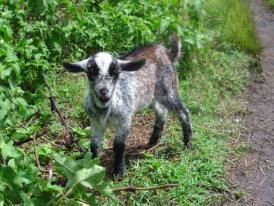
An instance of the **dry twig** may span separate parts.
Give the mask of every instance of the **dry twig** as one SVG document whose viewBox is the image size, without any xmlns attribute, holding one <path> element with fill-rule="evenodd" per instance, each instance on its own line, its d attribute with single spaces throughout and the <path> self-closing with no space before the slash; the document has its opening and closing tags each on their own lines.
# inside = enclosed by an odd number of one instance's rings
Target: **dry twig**
<svg viewBox="0 0 274 206">
<path fill-rule="evenodd" d="M 138 152 L 139 155 L 139 153 L 141 154 L 145 152 L 147 152 L 152 151 L 161 146 L 165 144 L 162 142 L 160 143 L 159 143 L 151 147 L 146 147 L 140 150 L 142 151 Z M 110 151 L 114 149 L 111 147 L 109 148 L 103 149 L 100 151 L 105 152 Z M 127 152 L 132 150 L 136 150 L 139 148 L 130 148 L 130 149 L 125 152 Z"/>
<path fill-rule="evenodd" d="M 47 142 L 51 144 L 56 147 L 60 148 L 61 149 L 65 149 L 63 147 L 50 140 L 44 136 L 43 136 L 40 138 Z"/>
<path fill-rule="evenodd" d="M 14 144 L 15 146 L 19 146 L 23 144 L 27 143 L 34 140 L 35 139 L 30 137 L 19 141 L 15 141 Z M 43 131 L 37 134 L 36 135 L 36 139 L 37 139 L 43 136 L 47 133 L 47 130 L 43 130 Z"/>
<path fill-rule="evenodd" d="M 70 139 L 70 141 L 66 143 L 66 146 L 70 146 L 70 145 L 75 143 L 78 147 L 80 152 L 85 152 L 86 150 L 79 144 L 79 140 L 78 139 L 74 137 L 73 132 L 71 128 L 66 122 L 62 114 L 58 108 L 58 105 L 56 100 L 54 96 L 53 95 L 51 88 L 49 85 L 49 84 L 45 75 L 44 76 L 44 82 L 48 90 L 49 94 L 49 98 L 51 106 L 51 111 L 56 113 L 60 121 L 64 128 L 65 132 L 68 136 Z"/>
<path fill-rule="evenodd" d="M 36 147 L 36 135 L 34 135 L 33 140 L 33 145 L 35 158 L 38 169 L 42 172 L 47 172 L 49 171 L 42 168 L 40 163 L 39 158 Z"/>
<path fill-rule="evenodd" d="M 46 168 L 47 168 L 48 172 L 48 177 L 47 175 L 48 182 L 50 185 L 53 174 L 53 168 L 51 163 L 49 163 Z"/>
<path fill-rule="evenodd" d="M 140 187 L 132 186 L 118 187 L 113 189 L 113 192 L 118 192 L 122 191 L 131 192 L 142 191 L 151 190 L 164 189 L 168 189 L 174 187 L 178 187 L 181 185 L 177 184 L 166 184 L 164 185 L 159 185 L 147 187 Z"/>
</svg>

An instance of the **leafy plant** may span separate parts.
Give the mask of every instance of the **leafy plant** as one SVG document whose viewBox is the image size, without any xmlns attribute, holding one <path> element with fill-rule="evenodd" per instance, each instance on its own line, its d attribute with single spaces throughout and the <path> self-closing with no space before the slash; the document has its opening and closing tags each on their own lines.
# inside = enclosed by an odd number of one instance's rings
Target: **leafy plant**
<svg viewBox="0 0 274 206">
<path fill-rule="evenodd" d="M 92 205 L 96 203 L 95 196 L 100 194 L 113 199 L 113 195 L 110 188 L 104 180 L 104 169 L 98 165 L 98 161 L 87 155 L 81 160 L 75 160 L 71 157 L 66 158 L 63 148 L 53 148 L 47 144 L 29 144 L 25 147 L 16 147 L 13 141 L 24 140 L 30 137 L 34 137 L 43 128 L 49 125 L 52 133 L 56 136 L 62 133 L 60 125 L 50 111 L 47 98 L 47 92 L 44 82 L 44 75 L 49 76 L 49 82 L 54 85 L 54 77 L 63 78 L 60 67 L 61 61 L 78 59 L 97 50 L 109 50 L 117 54 L 122 53 L 137 45 L 148 42 L 166 40 L 169 33 L 176 32 L 182 36 L 185 56 L 184 62 L 188 62 L 187 58 L 198 49 L 202 48 L 206 40 L 206 35 L 202 34 L 199 24 L 203 15 L 203 1 L 197 0 L 180 0 L 166 1 L 140 0 L 136 1 L 122 0 L 109 1 L 105 0 L 76 1 L 62 0 L 45 0 L 41 1 L 35 0 L 8 0 L 0 2 L 0 153 L 0 205 L 11 205 L 15 204 L 36 205 L 57 204 L 66 205 L 78 205 L 82 202 Z M 84 138 L 90 134 L 79 125 L 72 125 L 73 131 L 77 137 Z M 59 97 L 64 105 L 68 98 Z M 65 97 L 69 96 L 71 90 L 68 90 Z M 67 92 L 63 90 L 63 95 Z M 71 156 L 75 156 L 74 152 Z"/>
</svg>

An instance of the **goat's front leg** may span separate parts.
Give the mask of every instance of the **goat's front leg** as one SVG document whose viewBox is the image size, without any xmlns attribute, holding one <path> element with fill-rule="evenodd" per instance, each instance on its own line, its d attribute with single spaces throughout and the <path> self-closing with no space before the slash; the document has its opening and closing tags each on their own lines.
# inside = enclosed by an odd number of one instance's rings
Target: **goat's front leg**
<svg viewBox="0 0 274 206">
<path fill-rule="evenodd" d="M 113 144 L 114 158 L 113 169 L 113 173 L 114 177 L 118 179 L 122 179 L 124 177 L 125 165 L 125 155 L 126 143 L 127 137 L 129 133 L 129 127 L 125 127 L 127 128 L 122 128 L 118 130 L 117 135 L 114 140 Z"/>
<path fill-rule="evenodd" d="M 105 132 L 105 128 L 104 128 L 98 124 L 97 123 L 93 123 L 92 128 L 92 134 L 91 139 L 90 150 L 92 153 L 92 158 L 94 158 L 98 157 L 101 147 L 103 139 L 104 134 Z"/>
</svg>

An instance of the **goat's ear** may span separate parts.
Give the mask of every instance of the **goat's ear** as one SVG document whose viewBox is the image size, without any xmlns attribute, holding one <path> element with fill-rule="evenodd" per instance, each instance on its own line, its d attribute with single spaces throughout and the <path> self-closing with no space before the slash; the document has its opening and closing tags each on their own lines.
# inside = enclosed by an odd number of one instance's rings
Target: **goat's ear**
<svg viewBox="0 0 274 206">
<path fill-rule="evenodd" d="M 142 68 L 146 62 L 146 60 L 144 59 L 139 59 L 141 60 L 131 61 L 118 60 L 118 64 L 119 63 L 122 70 L 125 71 L 136 71 Z"/>
<path fill-rule="evenodd" d="M 85 72 L 87 68 L 88 60 L 90 59 L 86 59 L 81 61 L 73 63 L 68 63 L 64 62 L 63 65 L 63 66 L 65 69 L 66 70 L 69 72 L 75 73 L 80 72 Z"/>
</svg>

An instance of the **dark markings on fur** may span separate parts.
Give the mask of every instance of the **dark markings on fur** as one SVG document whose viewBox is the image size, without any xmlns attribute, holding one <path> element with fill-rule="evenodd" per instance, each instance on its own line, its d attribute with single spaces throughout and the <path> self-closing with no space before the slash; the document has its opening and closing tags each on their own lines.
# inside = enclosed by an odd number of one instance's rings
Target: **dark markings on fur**
<svg viewBox="0 0 274 206">
<path fill-rule="evenodd" d="M 156 116 L 156 120 L 154 126 L 153 131 L 148 144 L 151 146 L 156 145 L 160 139 L 162 135 L 162 132 L 164 128 L 165 122 L 166 121 L 161 118 L 157 117 Z"/>
<path fill-rule="evenodd" d="M 97 140 L 97 138 L 98 137 L 95 136 L 91 137 L 90 151 L 92 154 L 92 158 L 94 158 L 98 157 L 99 153 L 98 155 L 99 151 L 99 144 Z"/>
<path fill-rule="evenodd" d="M 113 172 L 114 176 L 117 176 L 119 178 L 123 178 L 124 174 L 125 166 L 125 153 L 126 143 L 122 141 L 115 141 L 114 139 L 113 147 L 114 155 Z"/>
<path fill-rule="evenodd" d="M 63 67 L 68 71 L 73 73 L 84 72 L 85 70 L 79 66 L 77 66 L 77 65 L 65 62 L 63 62 Z"/>
<path fill-rule="evenodd" d="M 109 75 L 116 81 L 118 78 L 119 74 L 121 70 L 120 66 L 117 64 L 117 61 L 115 61 L 111 63 L 109 70 Z"/>
<path fill-rule="evenodd" d="M 181 102 L 177 86 L 177 80 L 174 72 L 174 66 L 171 64 L 166 64 L 165 69 L 160 76 L 159 88 L 157 89 L 159 97 L 159 101 L 170 111 L 174 112 L 176 115 L 182 126 L 185 146 L 186 145 L 187 146 L 190 140 L 192 135 L 192 131 L 189 116 L 189 114 L 186 108 L 182 102 Z"/>
<path fill-rule="evenodd" d="M 173 62 L 177 61 L 180 57 L 180 41 L 179 37 L 175 34 L 174 34 L 170 37 L 169 42 L 170 51 L 169 49 L 168 55 L 171 61 Z"/>
<path fill-rule="evenodd" d="M 122 66 L 122 70 L 125 71 L 136 71 L 138 70 L 145 65 L 146 61 L 145 58 L 142 58 L 142 59 L 135 61 L 129 62 L 131 63 L 126 64 L 126 66 Z"/>
<path fill-rule="evenodd" d="M 89 80 L 92 81 L 93 81 L 98 77 L 99 73 L 99 69 L 96 63 L 95 62 L 94 58 L 93 58 L 88 61 L 87 70 L 87 75 Z"/>
</svg>

